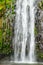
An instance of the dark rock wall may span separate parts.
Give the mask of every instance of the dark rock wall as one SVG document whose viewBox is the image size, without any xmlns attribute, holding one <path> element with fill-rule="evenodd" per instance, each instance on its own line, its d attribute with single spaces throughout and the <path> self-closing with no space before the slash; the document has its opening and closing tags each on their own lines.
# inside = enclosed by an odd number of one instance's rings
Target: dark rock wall
<svg viewBox="0 0 43 65">
<path fill-rule="evenodd" d="M 37 61 L 39 62 L 43 62 L 43 10 L 41 10 L 37 5 L 36 9 L 37 9 L 35 20 L 36 19 L 35 23 L 35 27 L 37 30 L 36 31 L 38 32 L 36 36 L 35 34 L 36 39 L 35 37 L 36 45 L 36 51 Z"/>
</svg>

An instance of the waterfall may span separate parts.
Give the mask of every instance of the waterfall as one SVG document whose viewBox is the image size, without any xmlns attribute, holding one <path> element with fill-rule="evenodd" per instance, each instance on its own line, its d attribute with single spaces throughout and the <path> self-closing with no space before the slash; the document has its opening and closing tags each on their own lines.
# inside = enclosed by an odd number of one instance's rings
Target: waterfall
<svg viewBox="0 0 43 65">
<path fill-rule="evenodd" d="M 35 21 L 35 15 L 34 8 L 35 10 L 34 4 L 34 0 L 30 0 L 30 33 L 31 35 L 30 46 L 29 58 L 29 62 L 34 62 L 35 60 L 35 40 L 34 33 Z"/>
<path fill-rule="evenodd" d="M 15 22 L 14 31 L 15 29 L 14 34 L 13 44 L 14 48 L 14 61 L 17 62 L 21 62 L 19 61 L 24 62 L 26 61 L 26 64 L 28 60 L 28 62 L 34 62 L 35 60 L 35 56 L 34 52 L 35 48 L 35 42 L 34 31 L 35 19 L 34 6 L 34 0 L 17 0 L 16 5 L 16 15 Z M 30 12 L 28 15 L 27 12 L 29 6 Z M 26 51 L 28 52 L 27 57 L 26 55 Z M 29 18 L 30 15 L 30 20 Z M 29 38 L 27 37 L 30 36 Z M 26 50 L 26 49 L 26 48 L 28 49 Z M 29 25 L 28 26 L 28 24 L 29 24 Z M 29 32 L 29 33 L 28 34 L 28 32 Z M 30 39 L 30 40 L 29 41 L 29 39 Z M 28 48 L 27 47 L 28 47 L 30 48 Z M 26 59 L 27 59 L 27 60 L 26 60 Z"/>
<path fill-rule="evenodd" d="M 21 11 L 22 15 L 22 22 L 23 32 L 23 36 L 22 45 L 21 54 L 21 58 L 23 62 L 25 59 L 25 51 L 27 38 L 27 12 L 26 14 L 27 10 L 26 12 L 27 4 L 27 0 L 23 0 L 22 7 L 22 13 Z M 24 2 L 25 2 L 25 3 L 24 4 Z"/>
</svg>

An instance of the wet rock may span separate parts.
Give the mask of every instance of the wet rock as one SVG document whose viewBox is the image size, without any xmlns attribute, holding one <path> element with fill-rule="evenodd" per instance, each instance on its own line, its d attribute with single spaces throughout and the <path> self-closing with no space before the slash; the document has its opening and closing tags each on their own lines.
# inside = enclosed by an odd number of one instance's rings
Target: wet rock
<svg viewBox="0 0 43 65">
<path fill-rule="evenodd" d="M 36 18 L 35 27 L 36 27 L 38 31 L 38 35 L 36 37 L 36 43 L 37 41 L 36 48 L 36 53 L 38 61 L 37 59 L 38 62 L 43 62 L 43 10 L 41 9 L 37 6 Z M 37 2 L 37 4 L 38 4 L 38 3 Z"/>
</svg>

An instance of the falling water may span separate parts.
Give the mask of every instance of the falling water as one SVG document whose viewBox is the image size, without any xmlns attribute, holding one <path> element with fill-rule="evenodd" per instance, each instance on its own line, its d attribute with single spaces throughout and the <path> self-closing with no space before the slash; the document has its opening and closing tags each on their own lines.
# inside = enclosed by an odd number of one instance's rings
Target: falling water
<svg viewBox="0 0 43 65">
<path fill-rule="evenodd" d="M 23 0 L 22 7 L 22 13 L 21 11 L 22 15 L 22 22 L 23 32 L 23 36 L 22 45 L 21 54 L 21 58 L 23 62 L 25 59 L 25 51 L 27 38 L 27 12 L 26 14 L 27 10 L 26 12 L 27 4 L 27 0 Z M 25 3 L 24 4 L 24 2 L 25 2 Z"/>
<path fill-rule="evenodd" d="M 34 5 L 33 4 L 34 4 L 34 0 L 17 0 L 17 3 L 16 3 L 16 20 L 15 20 L 16 22 L 15 22 L 15 26 L 14 26 L 15 32 L 14 32 L 15 36 L 14 36 L 14 41 L 13 41 L 13 44 L 14 44 L 14 61 L 19 61 L 20 62 L 21 61 L 21 62 L 25 62 L 25 61 L 27 62 L 28 61 L 30 62 L 34 62 L 35 61 L 35 54 L 34 54 L 34 50 L 35 50 L 35 41 L 34 41 L 34 22 L 35 22 L 35 17 L 34 17 Z M 27 11 L 28 9 L 27 9 L 27 5 L 30 8 L 30 15 L 28 14 L 28 16 L 27 16 Z M 28 47 L 29 47 L 27 51 L 28 51 L 27 58 L 26 58 L 26 46 L 28 44 Z M 28 39 L 28 35 L 30 35 L 30 38 Z M 26 18 L 30 16 L 30 19 Z M 26 61 L 26 59 L 28 58 L 28 60 Z M 28 24 L 29 24 L 29 27 Z M 28 34 L 29 31 L 29 34 Z M 29 41 L 27 42 L 27 41 Z M 30 48 L 30 50 L 29 49 Z M 29 23 L 28 23 L 29 22 Z M 30 40 L 29 39 L 30 39 Z M 30 46 L 30 47 L 29 46 Z"/>
<path fill-rule="evenodd" d="M 30 0 L 30 33 L 31 35 L 30 46 L 29 59 L 30 62 L 34 62 L 35 60 L 35 51 L 34 53 L 35 49 L 35 42 L 34 31 L 35 19 L 35 15 L 34 8 L 35 10 L 34 4 L 34 0 Z"/>
</svg>

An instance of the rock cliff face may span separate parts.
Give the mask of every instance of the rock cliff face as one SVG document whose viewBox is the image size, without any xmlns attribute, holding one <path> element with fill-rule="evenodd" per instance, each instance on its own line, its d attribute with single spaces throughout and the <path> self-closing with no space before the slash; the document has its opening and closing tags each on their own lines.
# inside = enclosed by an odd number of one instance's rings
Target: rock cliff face
<svg viewBox="0 0 43 65">
<path fill-rule="evenodd" d="M 37 8 L 36 17 L 35 27 L 36 27 L 38 34 L 37 32 L 36 39 L 36 51 L 37 61 L 42 62 L 43 62 L 43 10 L 38 7 L 40 6 L 35 7 Z M 40 2 L 41 2 L 41 1 L 40 0 Z"/>
</svg>

